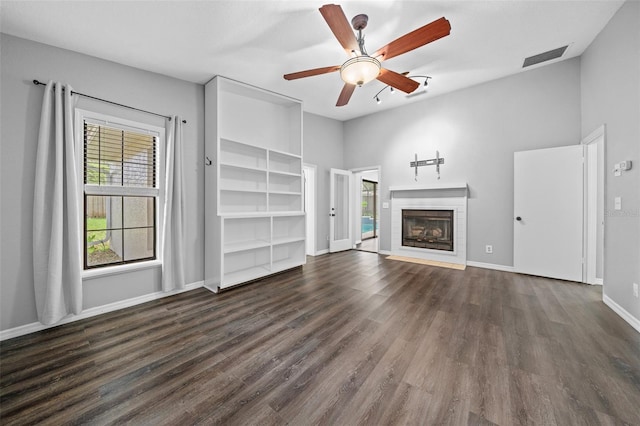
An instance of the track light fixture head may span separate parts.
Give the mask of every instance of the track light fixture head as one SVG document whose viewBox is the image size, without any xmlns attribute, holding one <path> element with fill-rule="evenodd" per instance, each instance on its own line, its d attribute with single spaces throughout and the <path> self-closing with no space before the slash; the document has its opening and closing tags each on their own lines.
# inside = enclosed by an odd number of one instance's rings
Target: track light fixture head
<svg viewBox="0 0 640 426">
<path fill-rule="evenodd" d="M 385 85 L 374 97 L 374 98 L 377 104 L 383 103 L 379 96 L 382 92 L 388 88 L 391 94 L 395 94 L 395 90 L 393 86 Z M 406 75 L 407 77 L 415 80 L 416 79 L 422 78 L 424 79 L 423 86 L 426 87 L 428 86 L 429 79 L 433 78 L 429 76 L 419 75 L 408 75 L 408 71 L 402 75 Z"/>
</svg>

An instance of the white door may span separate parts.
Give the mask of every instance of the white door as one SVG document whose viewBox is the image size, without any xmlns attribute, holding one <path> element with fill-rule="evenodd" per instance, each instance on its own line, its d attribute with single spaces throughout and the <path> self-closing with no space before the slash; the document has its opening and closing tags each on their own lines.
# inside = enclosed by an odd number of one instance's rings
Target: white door
<svg viewBox="0 0 640 426">
<path fill-rule="evenodd" d="M 570 146 L 514 153 L 514 268 L 516 272 L 581 282 L 582 278 L 583 228 L 583 147 L 579 145 Z"/>
<path fill-rule="evenodd" d="M 332 168 L 330 171 L 330 228 L 329 251 L 334 252 L 352 249 L 351 229 L 350 224 L 350 193 L 352 174 L 350 171 L 341 170 Z"/>
</svg>

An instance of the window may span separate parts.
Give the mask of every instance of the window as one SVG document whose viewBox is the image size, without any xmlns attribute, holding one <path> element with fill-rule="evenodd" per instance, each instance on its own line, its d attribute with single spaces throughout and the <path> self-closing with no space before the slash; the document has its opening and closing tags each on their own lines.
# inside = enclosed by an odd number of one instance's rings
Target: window
<svg viewBox="0 0 640 426">
<path fill-rule="evenodd" d="M 82 155 L 80 171 L 83 193 L 81 198 L 83 202 L 84 269 L 90 269 L 158 259 L 159 219 L 161 188 L 159 160 L 164 130 L 156 127 L 88 113 L 80 111 L 78 123 L 81 127 Z"/>
</svg>

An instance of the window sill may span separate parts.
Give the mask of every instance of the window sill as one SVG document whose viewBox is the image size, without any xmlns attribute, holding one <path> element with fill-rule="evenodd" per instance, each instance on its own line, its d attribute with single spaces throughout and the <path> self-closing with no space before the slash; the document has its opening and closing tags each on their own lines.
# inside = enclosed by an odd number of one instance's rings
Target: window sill
<svg viewBox="0 0 640 426">
<path fill-rule="evenodd" d="M 82 277 L 83 281 L 95 278 L 99 278 L 107 276 L 120 274 L 154 268 L 163 266 L 161 260 L 155 260 L 151 261 L 121 265 L 107 267 L 87 270 L 82 271 Z"/>
</svg>

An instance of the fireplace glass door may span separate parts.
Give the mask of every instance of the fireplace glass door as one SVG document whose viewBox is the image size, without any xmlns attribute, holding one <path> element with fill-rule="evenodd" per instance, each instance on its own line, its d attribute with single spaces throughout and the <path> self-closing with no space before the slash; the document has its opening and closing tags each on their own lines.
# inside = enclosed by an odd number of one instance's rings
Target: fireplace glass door
<svg viewBox="0 0 640 426">
<path fill-rule="evenodd" d="M 454 251 L 454 221 L 453 210 L 408 210 L 402 209 L 402 246 L 429 249 L 448 251 Z"/>
</svg>

